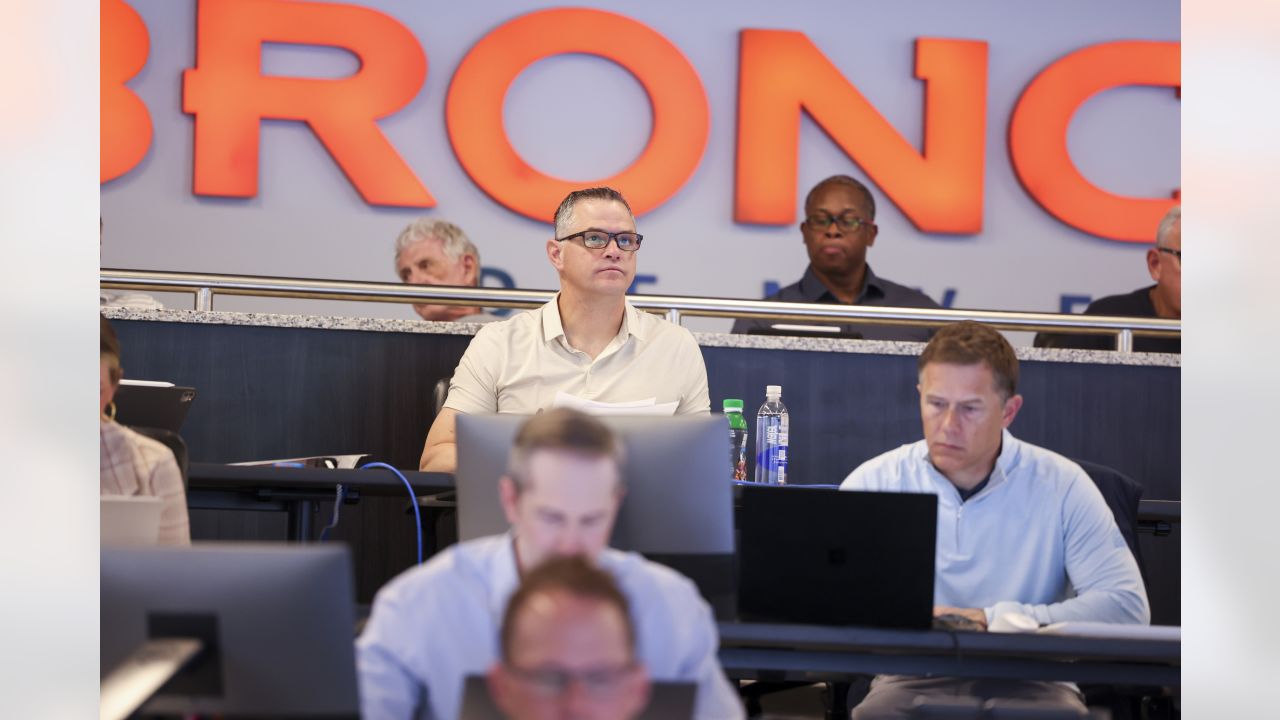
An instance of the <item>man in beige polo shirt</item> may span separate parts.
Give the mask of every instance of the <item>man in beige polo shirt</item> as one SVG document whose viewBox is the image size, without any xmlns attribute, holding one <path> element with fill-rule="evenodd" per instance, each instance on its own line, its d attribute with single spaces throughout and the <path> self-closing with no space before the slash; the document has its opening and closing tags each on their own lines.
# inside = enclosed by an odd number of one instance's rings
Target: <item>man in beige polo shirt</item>
<svg viewBox="0 0 1280 720">
<path fill-rule="evenodd" d="M 635 309 L 624 297 L 636 273 L 636 253 L 642 242 L 628 203 L 618 191 L 603 187 L 575 191 L 567 196 L 554 214 L 555 237 L 546 243 L 547 256 L 559 276 L 561 289 L 555 298 L 542 307 L 484 327 L 476 334 L 453 375 L 447 400 L 428 433 L 420 463 L 422 471 L 456 471 L 456 414 L 461 413 L 505 413 L 532 414 L 561 402 L 638 403 L 673 406 L 675 414 L 709 413 L 710 405 L 705 366 L 700 350 L 689 330 Z"/>
</svg>

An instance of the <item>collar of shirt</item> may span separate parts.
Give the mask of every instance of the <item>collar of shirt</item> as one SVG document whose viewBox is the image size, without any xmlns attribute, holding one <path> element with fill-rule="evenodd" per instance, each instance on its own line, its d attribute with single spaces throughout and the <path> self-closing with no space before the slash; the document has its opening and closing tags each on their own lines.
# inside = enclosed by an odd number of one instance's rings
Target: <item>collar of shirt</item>
<svg viewBox="0 0 1280 720">
<path fill-rule="evenodd" d="M 988 496 L 1004 483 L 1014 470 L 1019 460 L 1021 443 L 1006 428 L 1002 432 L 1001 450 L 991 473 L 985 482 L 987 485 L 968 499 L 975 500 Z M 933 480 L 940 498 L 944 497 L 954 499 L 957 505 L 965 502 L 959 491 L 931 462 L 926 441 L 919 444 L 920 452 L 919 461 L 925 465 L 928 476 Z"/>
<path fill-rule="evenodd" d="M 510 530 L 501 537 L 502 543 L 499 551 L 488 566 L 489 608 L 496 627 L 500 627 L 509 599 L 519 586 L 520 576 L 517 564 L 514 533 Z M 610 548 L 604 548 L 595 562 L 599 567 L 610 572 L 620 581 L 627 566 L 624 561 L 625 555 Z"/>
<path fill-rule="evenodd" d="M 810 263 L 801 279 L 799 286 L 800 291 L 805 301 L 813 303 L 837 303 L 838 299 L 817 275 Z M 886 294 L 878 278 L 869 264 L 865 264 L 866 271 L 863 288 L 852 304 L 862 304 L 863 299 L 869 296 L 876 298 L 883 298 Z"/>
<path fill-rule="evenodd" d="M 503 535 L 502 549 L 495 558 L 490 568 L 489 586 L 492 590 L 489 596 L 490 610 L 495 627 L 500 627 L 508 600 L 518 587 L 519 579 L 514 541 L 514 536 L 510 531 Z"/>
<path fill-rule="evenodd" d="M 600 357 L 608 355 L 613 349 L 621 346 L 629 337 L 633 336 L 642 343 L 647 338 L 647 327 L 640 316 L 640 312 L 628 302 L 624 300 L 624 309 L 623 320 L 618 333 Z M 555 297 L 541 308 L 541 318 L 544 343 L 549 343 L 556 339 L 568 350 L 575 352 L 568 344 L 558 307 L 559 292 Z"/>
</svg>

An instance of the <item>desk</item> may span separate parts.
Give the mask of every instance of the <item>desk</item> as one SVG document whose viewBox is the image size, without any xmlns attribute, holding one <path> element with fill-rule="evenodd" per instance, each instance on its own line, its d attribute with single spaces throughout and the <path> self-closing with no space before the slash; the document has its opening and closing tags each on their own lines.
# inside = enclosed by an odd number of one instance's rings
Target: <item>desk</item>
<svg viewBox="0 0 1280 720">
<path fill-rule="evenodd" d="M 855 627 L 828 627 L 780 624 L 720 622 L 720 660 L 730 679 L 826 681 L 847 681 L 856 675 L 895 674 L 1058 681 L 1115 685 L 1180 687 L 1180 641 L 1074 637 L 1032 634 L 897 630 Z"/>
<path fill-rule="evenodd" d="M 334 498 L 336 485 L 341 484 L 348 488 L 347 499 L 351 502 L 358 500 L 359 494 L 407 497 L 408 491 L 401 480 L 385 468 L 353 469 L 299 468 L 265 465 L 240 466 L 209 463 L 191 463 L 188 474 L 188 507 L 205 509 L 254 509 L 281 510 L 289 513 L 289 540 L 303 542 L 312 538 L 311 518 L 313 503 Z M 452 474 L 401 471 L 419 497 L 452 490 L 454 485 Z"/>
</svg>

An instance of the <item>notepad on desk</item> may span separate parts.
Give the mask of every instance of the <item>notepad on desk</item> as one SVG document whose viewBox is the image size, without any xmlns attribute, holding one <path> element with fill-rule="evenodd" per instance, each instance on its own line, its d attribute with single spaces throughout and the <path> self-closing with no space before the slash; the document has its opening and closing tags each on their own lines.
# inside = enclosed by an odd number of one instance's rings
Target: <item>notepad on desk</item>
<svg viewBox="0 0 1280 720">
<path fill-rule="evenodd" d="M 622 402 L 603 402 L 581 398 L 561 391 L 556 394 L 553 403 L 553 407 L 565 407 L 593 415 L 673 416 L 678 408 L 678 402 L 657 403 L 654 397 L 639 400 Z"/>
</svg>

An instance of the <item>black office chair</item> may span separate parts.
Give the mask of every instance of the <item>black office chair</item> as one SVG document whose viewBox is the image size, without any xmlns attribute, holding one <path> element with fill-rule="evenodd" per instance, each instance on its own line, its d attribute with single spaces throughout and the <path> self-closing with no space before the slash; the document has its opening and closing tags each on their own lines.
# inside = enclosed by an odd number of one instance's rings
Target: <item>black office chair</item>
<svg viewBox="0 0 1280 720">
<path fill-rule="evenodd" d="M 1139 507 L 1144 488 L 1138 482 L 1113 468 L 1082 460 L 1075 460 L 1085 471 L 1101 492 L 1111 511 L 1121 533 L 1132 552 L 1139 568 L 1145 587 L 1149 588 L 1146 569 L 1138 540 L 1139 522 Z M 1172 717 L 1174 713 L 1172 703 L 1160 688 L 1129 688 L 1118 693 L 1110 685 L 1080 685 L 1088 705 L 1108 707 L 1112 720 L 1128 720 L 1132 718 Z"/>
<path fill-rule="evenodd" d="M 188 471 L 189 467 L 188 450 L 185 442 L 180 435 L 172 431 L 165 429 L 141 426 L 131 426 L 130 429 L 139 434 L 162 443 L 172 451 L 179 469 L 184 489 L 188 487 Z"/>
<path fill-rule="evenodd" d="M 1124 474 L 1112 468 L 1083 460 L 1073 460 L 1082 467 L 1100 491 L 1112 512 L 1113 516 L 1120 531 L 1131 551 L 1142 575 L 1145 587 L 1147 583 L 1147 576 L 1138 539 L 1139 516 L 1139 507 L 1144 488 L 1136 481 Z"/>
</svg>

